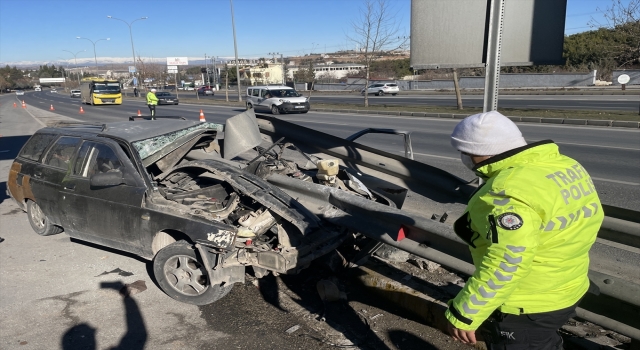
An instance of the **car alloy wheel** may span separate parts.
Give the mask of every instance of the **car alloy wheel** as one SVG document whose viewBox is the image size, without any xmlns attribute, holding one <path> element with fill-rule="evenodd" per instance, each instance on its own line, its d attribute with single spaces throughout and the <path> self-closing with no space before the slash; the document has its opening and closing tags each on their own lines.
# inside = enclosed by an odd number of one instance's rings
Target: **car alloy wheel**
<svg viewBox="0 0 640 350">
<path fill-rule="evenodd" d="M 280 114 L 280 112 L 277 106 L 273 105 L 271 109 L 272 114 L 276 115 Z"/>
<path fill-rule="evenodd" d="M 165 247 L 158 252 L 154 258 L 153 265 L 154 276 L 163 291 L 173 299 L 183 302 L 196 305 L 204 305 L 212 303 L 226 295 L 232 288 L 234 284 L 220 284 L 210 285 L 209 276 L 200 257 L 198 255 L 194 246 L 185 241 L 179 241 L 171 244 Z"/>
<path fill-rule="evenodd" d="M 29 200 L 27 203 L 27 211 L 29 222 L 32 228 L 38 235 L 45 236 L 53 235 L 62 232 L 62 228 L 58 226 L 53 225 L 48 218 L 41 209 L 40 207 L 35 201 Z"/>
</svg>

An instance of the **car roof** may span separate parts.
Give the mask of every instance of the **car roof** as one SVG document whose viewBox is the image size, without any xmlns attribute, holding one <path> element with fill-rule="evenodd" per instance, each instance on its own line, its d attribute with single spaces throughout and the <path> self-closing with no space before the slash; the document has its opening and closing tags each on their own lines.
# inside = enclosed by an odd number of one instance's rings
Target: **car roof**
<svg viewBox="0 0 640 350">
<path fill-rule="evenodd" d="M 257 86 L 249 87 L 248 89 L 287 89 L 293 89 L 292 87 L 280 85 L 273 85 L 269 86 Z"/>
<path fill-rule="evenodd" d="M 161 119 L 152 121 L 127 121 L 102 124 L 72 124 L 56 127 L 50 127 L 42 129 L 38 132 L 46 133 L 51 132 L 76 135 L 104 136 L 120 138 L 129 142 L 134 142 L 151 138 L 198 126 L 215 130 L 222 131 L 223 126 L 221 124 L 209 123 L 202 123 L 198 121 L 190 121 L 171 119 Z"/>
</svg>

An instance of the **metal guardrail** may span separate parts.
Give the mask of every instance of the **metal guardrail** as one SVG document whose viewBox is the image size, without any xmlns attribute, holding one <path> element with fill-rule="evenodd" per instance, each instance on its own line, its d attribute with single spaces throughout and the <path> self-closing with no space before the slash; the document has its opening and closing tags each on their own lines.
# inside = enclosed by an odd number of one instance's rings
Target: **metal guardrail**
<svg viewBox="0 0 640 350">
<path fill-rule="evenodd" d="M 352 196 L 347 196 L 336 189 L 312 184 L 289 181 L 284 176 L 272 176 L 267 179 L 289 193 L 297 193 L 299 198 L 314 198 L 320 203 L 330 202 L 336 210 L 318 214 L 326 219 L 362 232 L 366 232 L 369 237 L 427 259 L 468 275 L 473 274 L 474 270 L 467 244 L 457 237 L 450 226 L 428 218 Z M 470 194 L 474 187 L 453 175 L 425 164 L 329 135 L 271 117 L 259 115 L 257 121 L 262 132 L 278 138 L 283 136 L 297 145 L 303 144 L 320 152 L 340 158 L 345 164 L 368 168 L 406 180 L 408 186 L 418 190 L 431 189 L 427 196 L 437 201 L 459 201 Z M 634 339 L 640 339 L 640 285 L 616 277 L 590 270 L 589 275 L 592 284 L 599 288 L 599 294 L 591 292 L 585 296 L 578 311 L 580 317 Z M 599 237 L 637 248 L 640 212 L 604 205 L 605 219 Z M 406 239 L 398 240 L 400 227 Z"/>
</svg>

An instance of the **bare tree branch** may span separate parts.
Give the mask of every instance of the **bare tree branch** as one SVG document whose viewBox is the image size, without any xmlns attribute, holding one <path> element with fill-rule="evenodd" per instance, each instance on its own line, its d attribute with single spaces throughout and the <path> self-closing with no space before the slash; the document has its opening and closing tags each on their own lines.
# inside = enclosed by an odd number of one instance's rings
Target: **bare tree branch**
<svg viewBox="0 0 640 350">
<path fill-rule="evenodd" d="M 364 105 L 368 108 L 368 94 L 366 93 L 370 78 L 370 67 L 372 62 L 384 51 L 389 51 L 396 50 L 402 47 L 408 38 L 399 35 L 399 26 L 396 21 L 397 13 L 393 13 L 390 4 L 390 0 L 364 0 L 363 5 L 360 12 L 360 16 L 351 23 L 352 29 L 352 33 L 347 35 L 348 40 L 357 45 L 358 49 L 363 55 L 366 73 L 365 84 Z"/>
</svg>

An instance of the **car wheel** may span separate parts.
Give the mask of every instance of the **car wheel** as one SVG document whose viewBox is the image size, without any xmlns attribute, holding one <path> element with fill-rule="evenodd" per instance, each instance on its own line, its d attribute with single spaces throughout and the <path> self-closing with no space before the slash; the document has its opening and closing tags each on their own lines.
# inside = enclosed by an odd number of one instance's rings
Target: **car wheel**
<svg viewBox="0 0 640 350">
<path fill-rule="evenodd" d="M 173 105 L 178 105 L 180 103 L 177 102 Z"/>
<path fill-rule="evenodd" d="M 48 217 L 44 214 L 39 206 L 36 202 L 29 200 L 27 203 L 27 211 L 29 222 L 34 231 L 39 235 L 43 236 L 47 236 L 57 234 L 62 232 L 62 228 L 58 226 L 52 225 Z"/>
<path fill-rule="evenodd" d="M 153 259 L 153 266 L 154 276 L 161 288 L 167 295 L 176 300 L 186 303 L 196 305 L 206 305 L 214 302 L 225 296 L 232 288 L 234 284 L 214 285 L 210 284 L 208 275 L 200 258 L 197 256 L 195 246 L 183 240 L 171 244 L 160 250 Z"/>
<path fill-rule="evenodd" d="M 398 94 L 396 93 L 391 94 L 394 96 L 395 96 Z"/>
<path fill-rule="evenodd" d="M 281 113 L 280 112 L 277 106 L 273 105 L 271 109 L 271 111 L 273 115 L 277 115 Z"/>
<path fill-rule="evenodd" d="M 247 110 L 252 109 L 253 109 L 253 105 L 251 103 L 247 103 L 246 106 Z"/>
<path fill-rule="evenodd" d="M 377 96 L 383 96 L 384 94 L 385 93 L 381 90 L 380 89 L 377 93 Z"/>
</svg>

